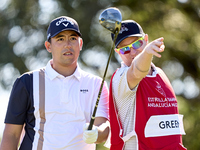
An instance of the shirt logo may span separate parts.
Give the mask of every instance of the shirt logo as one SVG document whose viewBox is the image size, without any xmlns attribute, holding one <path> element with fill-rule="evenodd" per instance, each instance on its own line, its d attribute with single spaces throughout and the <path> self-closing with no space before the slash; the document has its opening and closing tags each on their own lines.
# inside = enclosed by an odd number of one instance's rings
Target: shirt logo
<svg viewBox="0 0 200 150">
<path fill-rule="evenodd" d="M 165 97 L 166 97 L 166 94 L 160 84 L 157 82 L 156 88 L 155 88 L 159 93 Z"/>
<path fill-rule="evenodd" d="M 80 92 L 85 93 L 89 92 L 89 90 L 87 89 L 80 89 Z"/>
</svg>

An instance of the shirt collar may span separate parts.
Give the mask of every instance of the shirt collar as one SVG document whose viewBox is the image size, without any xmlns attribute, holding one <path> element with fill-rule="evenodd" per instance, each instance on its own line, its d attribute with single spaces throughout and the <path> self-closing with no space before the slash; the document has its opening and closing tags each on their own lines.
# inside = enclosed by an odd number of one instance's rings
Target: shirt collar
<svg viewBox="0 0 200 150">
<path fill-rule="evenodd" d="M 58 77 L 62 77 L 61 76 L 65 78 L 65 77 L 54 70 L 51 65 L 52 64 L 52 60 L 51 60 L 47 63 L 46 68 L 46 72 L 48 76 L 50 79 L 51 80 L 52 80 Z M 75 71 L 71 76 L 73 76 L 78 80 L 80 81 L 81 75 L 82 70 L 81 69 L 77 63 L 77 67 Z"/>
<path fill-rule="evenodd" d="M 121 65 L 121 67 L 127 67 L 127 66 L 122 60 Z"/>
<path fill-rule="evenodd" d="M 156 75 L 158 72 L 157 67 L 152 63 L 151 62 L 151 66 L 153 70 L 153 71 L 151 76 L 156 76 Z"/>
</svg>

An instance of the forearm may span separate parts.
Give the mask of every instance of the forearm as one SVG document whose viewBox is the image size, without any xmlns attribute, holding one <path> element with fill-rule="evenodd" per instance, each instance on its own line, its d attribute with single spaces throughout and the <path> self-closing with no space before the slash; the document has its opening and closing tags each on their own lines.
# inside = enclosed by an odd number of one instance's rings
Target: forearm
<svg viewBox="0 0 200 150">
<path fill-rule="evenodd" d="M 136 88 L 135 87 L 148 73 L 151 65 L 152 57 L 154 56 L 148 56 L 148 54 L 143 54 L 143 52 L 141 53 L 137 56 L 136 56 L 132 62 L 132 63 L 129 69 L 128 68 L 127 77 L 127 81 L 130 89 Z"/>
<path fill-rule="evenodd" d="M 148 74 L 151 64 L 153 57 L 153 55 L 151 54 L 149 54 L 144 51 L 137 56 L 135 58 L 132 63 L 132 65 L 134 72 L 135 76 L 142 77 L 146 76 Z"/>
<path fill-rule="evenodd" d="M 110 129 L 110 125 L 109 121 L 106 121 L 106 122 L 99 126 L 98 129 L 98 137 L 96 142 L 94 143 L 98 144 L 103 142 L 106 141 L 109 134 Z"/>
<path fill-rule="evenodd" d="M 19 141 L 20 140 L 10 135 L 6 135 L 4 136 L 3 137 L 3 138 L 1 142 L 0 150 L 17 150 Z"/>
<path fill-rule="evenodd" d="M 23 126 L 24 125 L 22 125 L 6 124 L 5 127 L 1 143 L 0 148 L 0 150 L 17 150 L 20 138 L 21 133 Z"/>
</svg>

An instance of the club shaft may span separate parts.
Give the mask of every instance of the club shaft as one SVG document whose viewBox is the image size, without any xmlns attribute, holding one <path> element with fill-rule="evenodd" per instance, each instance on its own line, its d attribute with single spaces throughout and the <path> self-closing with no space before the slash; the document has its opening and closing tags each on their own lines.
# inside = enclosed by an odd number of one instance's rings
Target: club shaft
<svg viewBox="0 0 200 150">
<path fill-rule="evenodd" d="M 105 79 L 105 78 L 109 64 L 109 63 L 111 59 L 111 57 L 113 53 L 115 47 L 115 43 L 117 36 L 119 32 L 120 31 L 116 30 L 114 36 L 114 41 L 111 49 L 110 52 L 106 67 L 104 73 L 103 77 L 99 91 L 95 107 L 94 108 L 93 114 L 92 115 L 89 126 L 88 125 L 88 130 L 92 130 L 92 127 L 94 123 L 95 119 L 95 117 L 96 113 L 100 98 L 102 92 L 103 86 Z"/>
</svg>

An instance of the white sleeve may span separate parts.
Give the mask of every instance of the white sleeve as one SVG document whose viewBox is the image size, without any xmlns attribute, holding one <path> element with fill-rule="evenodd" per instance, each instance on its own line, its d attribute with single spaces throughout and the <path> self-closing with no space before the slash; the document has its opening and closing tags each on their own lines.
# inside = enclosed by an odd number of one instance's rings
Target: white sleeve
<svg viewBox="0 0 200 150">
<path fill-rule="evenodd" d="M 113 94 L 113 95 L 115 98 L 115 100 L 117 96 L 117 99 L 123 99 L 129 95 L 134 92 L 136 92 L 138 86 L 137 86 L 133 89 L 131 90 L 128 85 L 127 78 L 127 72 L 129 68 L 130 67 L 122 67 L 124 68 L 120 68 L 116 73 L 113 78 L 112 84 Z"/>
<path fill-rule="evenodd" d="M 109 105 L 109 96 L 108 87 L 106 82 L 104 82 L 104 83 L 101 94 L 98 107 L 97 110 L 96 117 L 104 117 L 108 119 L 109 107 L 108 109 Z"/>
</svg>

